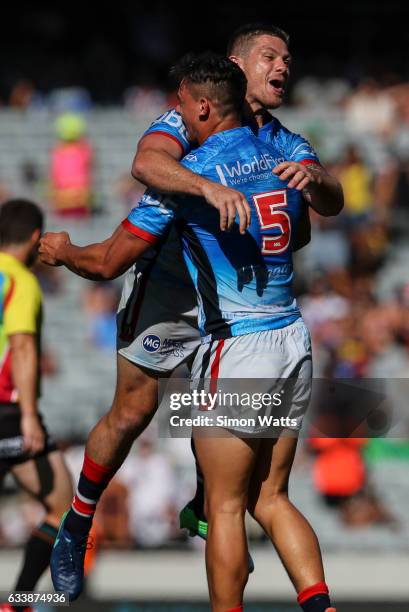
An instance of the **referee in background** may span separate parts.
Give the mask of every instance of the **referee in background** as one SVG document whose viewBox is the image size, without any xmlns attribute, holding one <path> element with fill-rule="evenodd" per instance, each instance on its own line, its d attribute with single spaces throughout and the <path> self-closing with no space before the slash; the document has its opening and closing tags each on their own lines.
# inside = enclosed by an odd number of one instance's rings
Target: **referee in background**
<svg viewBox="0 0 409 612">
<path fill-rule="evenodd" d="M 36 260 L 38 243 L 43 227 L 43 214 L 37 205 L 27 200 L 17 199 L 4 202 L 0 208 L 0 484 L 8 472 L 12 473 L 19 486 L 29 493 L 43 505 L 45 512 L 44 520 L 32 533 L 25 547 L 23 564 L 13 591 L 32 591 L 49 563 L 52 548 L 63 512 L 70 505 L 73 494 L 71 479 L 61 453 L 47 432 L 38 409 L 38 399 L 40 392 L 40 345 L 42 310 L 42 295 L 38 281 L 29 268 Z M 0 603 L 0 610 L 31 610 L 31 607 L 15 607 Z"/>
</svg>

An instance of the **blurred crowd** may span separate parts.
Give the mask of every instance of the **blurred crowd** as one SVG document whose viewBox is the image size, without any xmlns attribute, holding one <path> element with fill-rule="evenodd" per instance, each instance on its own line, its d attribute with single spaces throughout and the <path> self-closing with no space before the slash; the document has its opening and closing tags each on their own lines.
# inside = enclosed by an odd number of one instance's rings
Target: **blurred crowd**
<svg viewBox="0 0 409 612">
<path fill-rule="evenodd" d="M 316 374 L 340 378 L 383 377 L 406 378 L 409 372 L 408 336 L 409 312 L 408 307 L 409 279 L 405 267 L 405 245 L 409 230 L 409 84 L 383 88 L 373 79 L 367 79 L 347 95 L 343 91 L 341 101 L 344 110 L 346 127 L 353 136 L 336 157 L 329 160 L 326 167 L 340 180 L 344 190 L 345 209 L 338 218 L 324 218 L 314 215 L 313 222 L 314 231 L 312 243 L 305 252 L 308 283 L 303 276 L 300 281 L 300 306 L 314 339 Z M 298 97 L 303 93 L 311 92 L 312 83 L 299 83 Z M 389 281 L 384 274 L 394 265 L 400 274 L 389 274 Z"/>
<path fill-rule="evenodd" d="M 305 130 L 300 130 L 316 147 L 323 163 L 343 184 L 346 208 L 338 218 L 322 218 L 312 213 L 312 242 L 296 259 L 297 280 L 296 289 L 302 314 L 312 334 L 315 376 L 328 378 L 373 379 L 409 378 L 409 188 L 409 85 L 391 75 L 382 80 L 364 79 L 355 88 L 339 78 L 325 81 L 309 78 L 298 81 L 291 90 L 290 106 L 305 122 Z M 148 432 L 136 445 L 132 454 L 107 491 L 98 510 L 95 536 L 103 545 L 151 547 L 178 545 L 187 538 L 178 529 L 177 513 L 193 492 L 193 463 L 184 440 L 178 460 L 173 460 L 169 450 L 154 443 L 154 437 Z M 76 220 L 84 227 L 97 215 L 104 218 L 95 197 L 95 168 L 99 161 L 92 139 L 87 132 L 87 113 L 93 112 L 90 97 L 84 90 L 67 90 L 56 92 L 46 100 L 26 81 L 15 86 L 9 101 L 11 108 L 32 113 L 48 104 L 56 112 L 55 143 L 49 152 L 48 175 L 43 174 L 34 159 L 27 159 L 19 170 L 24 193 L 17 194 L 0 169 L 0 199 L 13 195 L 28 195 L 42 202 L 53 218 Z M 369 443 L 365 437 L 352 442 L 332 441 L 323 445 L 312 438 L 303 451 L 313 469 L 313 483 L 323 504 L 339 513 L 339 520 L 350 527 L 385 523 L 395 529 L 397 523 L 371 484 L 364 455 Z M 118 285 L 90 284 L 83 290 L 82 309 L 87 327 L 87 341 L 98 349 L 115 354 L 115 311 L 118 298 Z M 24 499 L 17 514 L 6 496 L 0 508 L 0 542 L 18 545 L 38 519 L 36 507 Z M 173 102 L 166 93 L 156 88 L 140 86 L 127 90 L 123 105 L 133 116 L 158 115 Z M 125 167 L 120 175 L 110 177 L 118 205 L 124 213 L 141 194 L 143 187 L 130 177 Z M 320 119 L 320 108 L 327 117 L 334 111 L 342 119 L 343 137 L 334 142 L 322 134 L 328 129 Z M 39 266 L 38 273 L 46 295 L 58 294 L 62 289 L 58 272 Z M 65 452 L 75 480 L 82 460 L 83 447 L 72 445 Z M 401 412 L 396 435 L 408 439 L 409 421 L 406 409 Z M 43 361 L 44 372 L 52 374 L 58 369 L 58 357 L 46 352 Z M 113 228 L 107 215 L 107 232 Z M 181 464 L 189 466 L 187 471 L 180 471 Z M 11 486 L 9 499 L 16 499 Z"/>
</svg>

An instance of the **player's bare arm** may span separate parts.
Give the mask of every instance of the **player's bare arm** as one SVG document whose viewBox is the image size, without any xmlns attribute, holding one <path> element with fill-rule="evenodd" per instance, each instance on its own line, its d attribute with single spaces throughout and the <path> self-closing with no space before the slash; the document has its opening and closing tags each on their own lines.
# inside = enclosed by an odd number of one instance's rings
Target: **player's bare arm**
<svg viewBox="0 0 409 612">
<path fill-rule="evenodd" d="M 37 400 L 38 356 L 36 338 L 34 334 L 24 333 L 17 333 L 9 336 L 9 340 L 11 352 L 11 368 L 13 380 L 18 393 L 19 404 L 21 411 L 21 429 L 23 436 L 25 450 L 32 454 L 38 453 L 43 449 L 45 441 L 45 436 L 39 420 Z"/>
<path fill-rule="evenodd" d="M 44 235 L 40 242 L 39 252 L 40 258 L 44 263 L 54 266 L 63 265 L 76 274 L 90 280 L 108 280 L 116 278 L 125 272 L 150 246 L 148 242 L 132 234 L 119 226 L 111 236 L 103 242 L 82 246 L 78 246 L 71 243 L 68 233 L 64 232 L 55 233 L 49 232 Z"/>
<path fill-rule="evenodd" d="M 238 213 L 240 230 L 243 234 L 250 223 L 250 208 L 243 194 L 233 189 L 203 178 L 178 163 L 182 156 L 182 151 L 179 144 L 166 136 L 155 134 L 148 134 L 142 138 L 139 143 L 132 167 L 132 176 L 156 191 L 169 194 L 177 193 L 204 197 L 207 202 L 219 211 L 220 217 L 220 227 L 222 231 L 231 228 Z"/>
<path fill-rule="evenodd" d="M 273 169 L 273 173 L 278 176 L 282 181 L 288 181 L 288 187 L 302 191 L 305 198 L 313 209 L 319 214 L 323 216 L 334 216 L 340 213 L 344 205 L 343 190 L 338 180 L 333 177 L 322 167 L 317 164 L 306 165 L 295 162 L 285 161 L 278 165 Z"/>
</svg>

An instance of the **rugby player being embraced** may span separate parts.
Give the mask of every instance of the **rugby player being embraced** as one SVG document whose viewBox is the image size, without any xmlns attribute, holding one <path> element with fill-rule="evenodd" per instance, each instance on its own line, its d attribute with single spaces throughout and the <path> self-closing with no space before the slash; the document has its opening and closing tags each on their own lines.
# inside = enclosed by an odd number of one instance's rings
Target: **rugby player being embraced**
<svg viewBox="0 0 409 612">
<path fill-rule="evenodd" d="M 181 236 L 185 260 L 195 286 L 200 307 L 200 330 L 202 341 L 192 364 L 192 378 L 209 377 L 216 359 L 220 378 L 241 378 L 249 372 L 263 380 L 264 391 L 272 390 L 276 379 L 294 377 L 308 380 L 311 376 L 311 352 L 309 335 L 292 294 L 292 254 L 293 234 L 305 205 L 301 191 L 274 173 L 260 172 L 256 162 L 241 184 L 241 190 L 251 208 L 251 221 L 244 234 L 233 228 L 228 234 L 220 229 L 218 213 L 206 207 L 201 199 L 176 195 L 170 198 L 148 190 L 127 218 L 108 241 L 86 247 L 73 246 L 65 233 L 45 235 L 40 248 L 43 261 L 55 265 L 63 264 L 79 275 L 93 279 L 117 277 L 153 245 L 159 245 L 173 225 Z M 310 525 L 287 498 L 288 481 L 298 436 L 281 434 L 278 438 L 240 438 L 240 430 L 225 438 L 195 437 L 197 455 L 204 477 L 209 526 L 206 557 L 211 602 L 213 612 L 242 609 L 243 593 L 248 576 L 247 551 L 244 517 L 247 508 L 273 542 L 298 594 L 298 600 L 304 611 L 329 612 L 330 603 L 317 539 Z M 211 53 L 180 62 L 179 108 L 191 139 L 200 146 L 182 161 L 182 165 L 202 177 L 229 184 L 232 174 L 226 169 L 262 160 L 280 160 L 281 154 L 277 147 L 256 137 L 249 127 L 243 127 L 241 114 L 246 85 L 244 74 L 232 61 Z M 73 537 L 62 523 L 58 545 L 54 547 L 52 572 L 55 588 L 68 589 L 75 579 L 72 561 Z M 308 401 L 308 393 L 295 405 L 296 431 L 300 426 Z M 237 274 L 243 269 L 252 269 L 256 273 L 240 287 Z M 278 209 L 285 214 L 279 218 L 272 218 Z"/>
<path fill-rule="evenodd" d="M 120 311 L 117 391 L 112 408 L 98 423 L 89 436 L 83 470 L 74 502 L 63 526 L 76 542 L 87 535 L 97 502 L 103 490 L 126 456 L 133 441 L 149 423 L 157 406 L 157 379 L 170 374 L 173 369 L 192 354 L 199 344 L 195 308 L 190 281 L 187 277 L 171 231 L 157 258 L 148 257 L 127 273 Z M 290 179 L 291 186 L 304 193 L 316 211 L 326 215 L 337 214 L 342 207 L 342 192 L 337 182 L 320 167 L 315 153 L 304 139 L 288 131 L 265 110 L 281 104 L 289 72 L 288 36 L 273 26 L 257 25 L 244 28 L 233 36 L 229 49 L 233 59 L 242 67 L 248 78 L 246 112 L 246 120 L 262 139 L 275 145 L 284 161 L 273 169 L 279 178 Z M 172 110 L 154 123 L 140 142 L 133 166 L 133 174 L 155 189 L 165 192 L 201 195 L 220 212 L 222 229 L 231 224 L 237 211 L 240 217 L 240 227 L 243 232 L 249 223 L 249 206 L 243 194 L 199 175 L 177 161 L 190 149 L 179 114 Z M 91 273 L 87 272 L 87 265 L 93 266 L 109 247 L 124 237 L 126 230 L 121 226 L 106 242 L 81 252 L 81 261 L 77 260 L 79 267 L 71 266 L 76 272 L 88 277 L 109 278 L 113 271 L 103 263 Z M 56 263 L 54 256 L 58 251 L 59 261 L 63 262 L 63 252 L 70 249 L 68 234 L 48 235 L 43 244 L 43 258 L 50 263 Z M 183 516 L 193 520 L 203 512 L 203 494 L 199 481 L 197 495 Z M 79 552 L 76 574 L 72 581 L 74 598 L 80 592 L 82 579 L 82 552 Z M 172 348 L 172 341 L 183 350 L 158 350 L 147 343 L 153 338 Z M 208 524 L 196 519 L 195 528 L 205 536 Z M 298 239 L 293 232 L 293 242 L 301 246 L 309 239 Z"/>
</svg>

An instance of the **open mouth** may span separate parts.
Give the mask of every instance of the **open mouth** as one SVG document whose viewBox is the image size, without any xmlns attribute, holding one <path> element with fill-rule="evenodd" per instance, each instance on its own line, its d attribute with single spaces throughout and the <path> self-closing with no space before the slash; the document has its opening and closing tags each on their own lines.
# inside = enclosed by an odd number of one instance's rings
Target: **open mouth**
<svg viewBox="0 0 409 612">
<path fill-rule="evenodd" d="M 275 91 L 278 95 L 284 95 L 285 89 L 285 81 L 280 79 L 271 79 L 270 81 L 269 79 L 269 84 Z"/>
</svg>

